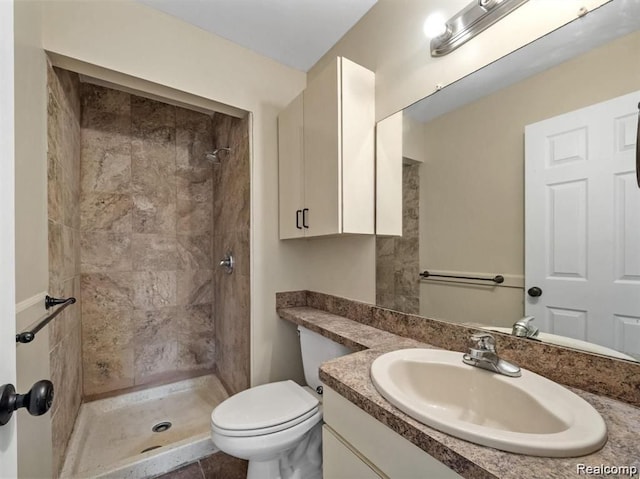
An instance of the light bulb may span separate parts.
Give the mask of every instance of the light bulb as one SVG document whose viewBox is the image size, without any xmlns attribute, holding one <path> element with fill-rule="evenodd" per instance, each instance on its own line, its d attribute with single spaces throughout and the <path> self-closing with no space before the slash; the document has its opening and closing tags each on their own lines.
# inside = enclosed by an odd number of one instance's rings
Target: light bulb
<svg viewBox="0 0 640 479">
<path fill-rule="evenodd" d="M 429 15 L 426 19 L 424 23 L 423 30 L 428 39 L 432 39 L 444 34 L 447 30 L 446 20 L 443 14 L 439 12 L 436 12 Z"/>
</svg>

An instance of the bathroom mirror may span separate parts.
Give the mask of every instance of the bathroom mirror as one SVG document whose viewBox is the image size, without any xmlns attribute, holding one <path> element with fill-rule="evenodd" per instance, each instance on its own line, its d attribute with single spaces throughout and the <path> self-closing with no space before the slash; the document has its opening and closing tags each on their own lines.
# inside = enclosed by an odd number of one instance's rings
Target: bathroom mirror
<svg viewBox="0 0 640 479">
<path fill-rule="evenodd" d="M 635 171 L 618 170 L 611 179 L 612 207 L 593 214 L 626 232 L 595 241 L 592 234 L 579 232 L 587 223 L 581 198 L 585 197 L 587 184 L 583 180 L 579 189 L 566 186 L 575 184 L 557 178 L 554 188 L 534 194 L 534 187 L 525 180 L 525 128 L 625 95 L 632 100 L 627 112 L 614 115 L 612 128 L 588 128 L 588 144 L 582 128 L 564 127 L 569 136 L 546 134 L 543 147 L 557 155 L 561 165 L 589 152 L 576 150 L 583 144 L 593 149 L 590 139 L 608 135 L 624 149 L 634 149 L 638 109 L 640 81 L 640 5 L 636 2 L 613 1 L 393 115 L 402 115 L 403 207 L 403 236 L 378 236 L 376 240 L 376 304 L 413 314 L 460 323 L 467 323 L 511 334 L 513 324 L 528 313 L 536 316 L 531 325 L 540 329 L 537 339 L 629 360 L 640 359 L 640 191 L 625 179 L 635 177 Z M 568 273 L 573 256 L 600 254 L 600 268 L 625 272 L 614 281 L 625 286 L 614 302 L 612 313 L 606 317 L 591 306 L 574 303 L 571 307 L 552 303 L 536 309 L 540 301 L 565 295 L 554 288 L 585 279 Z M 530 205 L 539 200 L 545 211 L 555 213 L 555 230 L 548 229 L 538 238 L 555 239 L 554 234 L 570 235 L 557 255 L 559 281 L 538 283 L 524 276 L 531 271 L 532 261 L 525 268 L 527 249 L 542 249 L 538 240 L 525 239 L 525 230 L 533 231 L 525 211 L 525 191 Z M 602 303 L 607 286 L 601 283 L 596 292 L 582 295 L 593 303 Z M 583 218 L 580 228 L 564 221 L 562 216 Z M 620 251 L 626 254 L 626 266 L 620 264 Z M 594 279 L 592 267 L 582 275 Z M 596 253 L 603 246 L 614 253 Z M 614 307 L 625 303 L 622 313 Z M 429 278 L 418 276 L 428 270 Z"/>
</svg>

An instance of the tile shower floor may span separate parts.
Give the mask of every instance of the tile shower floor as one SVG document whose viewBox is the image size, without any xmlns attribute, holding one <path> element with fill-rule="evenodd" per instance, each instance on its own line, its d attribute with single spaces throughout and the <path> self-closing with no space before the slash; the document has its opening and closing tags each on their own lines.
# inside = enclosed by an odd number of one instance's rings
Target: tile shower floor
<svg viewBox="0 0 640 479">
<path fill-rule="evenodd" d="M 213 408 L 229 396 L 216 376 L 210 375 L 82 404 L 68 448 L 61 478 L 142 478 L 156 475 L 213 453 L 217 450 L 210 440 L 210 415 Z M 168 421 L 172 426 L 162 432 L 154 432 L 152 427 Z"/>
</svg>

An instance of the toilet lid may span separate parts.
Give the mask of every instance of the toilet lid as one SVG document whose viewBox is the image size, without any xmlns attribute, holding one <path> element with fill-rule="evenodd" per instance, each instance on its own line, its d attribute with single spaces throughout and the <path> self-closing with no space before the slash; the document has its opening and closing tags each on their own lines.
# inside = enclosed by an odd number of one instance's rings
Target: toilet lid
<svg viewBox="0 0 640 479">
<path fill-rule="evenodd" d="M 294 425 L 315 413 L 318 408 L 318 400 L 293 381 L 288 380 L 280 382 L 271 383 L 251 388 L 241 392 L 224 401 L 213 410 L 211 417 L 212 426 L 218 429 L 233 431 L 250 431 L 268 428 L 273 432 L 275 426 L 282 425 L 293 422 Z"/>
</svg>

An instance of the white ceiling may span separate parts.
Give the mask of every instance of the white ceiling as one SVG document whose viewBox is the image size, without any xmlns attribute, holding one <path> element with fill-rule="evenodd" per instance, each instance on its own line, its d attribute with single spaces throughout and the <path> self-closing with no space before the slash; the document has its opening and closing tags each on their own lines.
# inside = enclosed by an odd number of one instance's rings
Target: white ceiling
<svg viewBox="0 0 640 479">
<path fill-rule="evenodd" d="M 293 68 L 307 72 L 378 0 L 137 0 L 145 5 L 155 8 Z"/>
</svg>

